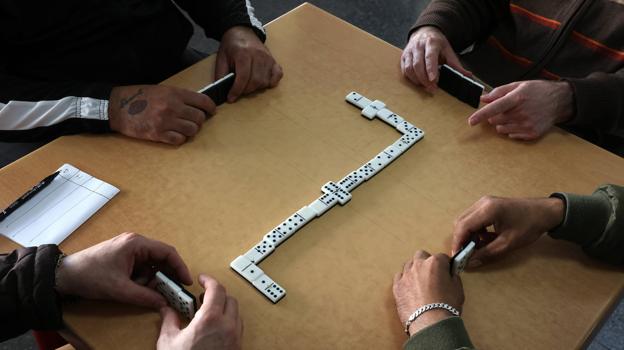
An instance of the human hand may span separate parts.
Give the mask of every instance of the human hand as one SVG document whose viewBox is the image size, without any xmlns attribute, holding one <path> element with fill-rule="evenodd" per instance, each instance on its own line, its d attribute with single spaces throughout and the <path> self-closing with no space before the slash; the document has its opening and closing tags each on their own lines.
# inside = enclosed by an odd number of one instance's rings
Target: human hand
<svg viewBox="0 0 624 350">
<path fill-rule="evenodd" d="M 460 311 L 464 302 L 464 296 L 462 284 L 459 276 L 450 276 L 450 260 L 448 256 L 441 254 L 431 255 L 425 251 L 420 250 L 415 253 L 413 258 L 405 264 L 402 272 L 395 275 L 393 289 L 397 310 L 400 321 L 404 325 L 411 314 L 424 305 L 432 303 L 446 303 Z M 447 310 L 435 309 L 424 313 L 411 324 L 409 330 L 411 336 L 425 327 L 452 316 Z"/>
<path fill-rule="evenodd" d="M 437 83 L 439 76 L 439 70 L 438 66 L 445 63 L 463 74 L 467 76 L 473 75 L 463 67 L 448 40 L 440 30 L 432 26 L 424 26 L 413 32 L 408 43 L 403 52 L 401 59 L 401 67 L 403 75 L 405 76 L 415 84 L 424 86 L 427 91 L 431 93 L 437 88 Z"/>
<path fill-rule="evenodd" d="M 192 280 L 189 270 L 175 249 L 167 244 L 144 237 L 134 233 L 125 233 L 116 237 L 71 255 L 64 258 L 56 273 L 56 289 L 59 294 L 77 296 L 89 299 L 109 300 L 149 307 L 160 307 L 166 305 L 166 300 L 157 291 L 145 286 L 153 277 L 157 270 L 162 270 L 174 276 L 183 283 L 192 285 Z"/>
<path fill-rule="evenodd" d="M 208 96 L 179 88 L 156 85 L 137 85 L 117 87 L 112 90 L 109 102 L 109 121 L 111 129 L 130 137 L 178 145 L 183 144 L 189 138 L 197 134 L 207 117 L 216 114 L 216 107 L 214 103 Z"/>
<path fill-rule="evenodd" d="M 471 235 L 479 233 L 485 241 L 479 244 L 484 246 L 475 250 L 469 262 L 468 267 L 477 267 L 487 262 L 500 257 L 514 250 L 532 243 L 538 239 L 541 235 L 555 227 L 563 221 L 565 208 L 562 200 L 557 198 L 525 199 L 500 198 L 486 196 L 482 198 L 465 211 L 456 221 L 453 233 L 452 254 L 454 254 L 467 242 Z M 494 233 L 488 233 L 486 228 L 493 225 Z"/>
<path fill-rule="evenodd" d="M 496 127 L 498 133 L 508 135 L 511 139 L 533 140 L 542 136 L 555 124 L 563 122 L 571 118 L 574 110 L 574 101 L 572 87 L 566 82 L 558 82 L 538 80 L 516 82 L 501 86 L 482 96 L 481 101 L 488 104 L 473 114 L 469 119 L 469 125 L 474 126 L 485 120 Z"/>
<path fill-rule="evenodd" d="M 228 95 L 228 100 L 230 103 L 236 101 L 242 94 L 248 94 L 261 89 L 270 88 L 277 86 L 283 75 L 282 68 L 275 60 L 267 48 L 256 35 L 252 29 L 244 26 L 235 26 L 226 31 L 222 38 L 220 47 L 217 55 L 215 77 L 218 79 L 222 78 L 232 70 L 237 74 L 233 85 Z"/>
<path fill-rule="evenodd" d="M 226 289 L 214 279 L 205 275 L 199 275 L 199 281 L 205 289 L 202 305 L 186 328 L 181 329 L 181 322 L 177 313 L 172 309 L 168 307 L 161 308 L 162 326 L 156 349 L 179 349 L 183 350 L 196 349 L 203 349 L 235 350 L 241 348 L 243 324 L 238 311 L 238 304 L 236 299 L 226 294 Z"/>
</svg>

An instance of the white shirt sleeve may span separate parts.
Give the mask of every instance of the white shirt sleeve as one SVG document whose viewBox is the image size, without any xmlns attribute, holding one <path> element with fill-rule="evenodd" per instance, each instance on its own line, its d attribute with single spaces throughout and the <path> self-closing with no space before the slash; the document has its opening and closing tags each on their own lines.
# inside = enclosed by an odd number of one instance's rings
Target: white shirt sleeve
<svg viewBox="0 0 624 350">
<path fill-rule="evenodd" d="M 28 102 L 20 101 L 10 101 L 6 104 L 0 103 L 0 131 L 9 131 L 26 130 L 57 125 L 69 120 L 74 119 L 108 121 L 108 101 L 83 97 L 66 97 L 62 99 L 51 101 Z"/>
</svg>

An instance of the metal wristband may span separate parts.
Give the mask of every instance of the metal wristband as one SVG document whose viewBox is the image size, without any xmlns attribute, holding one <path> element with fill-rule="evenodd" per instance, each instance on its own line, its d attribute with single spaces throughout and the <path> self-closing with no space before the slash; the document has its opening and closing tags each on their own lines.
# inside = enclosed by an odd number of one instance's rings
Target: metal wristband
<svg viewBox="0 0 624 350">
<path fill-rule="evenodd" d="M 449 311 L 452 315 L 456 316 L 460 316 L 460 312 L 453 307 L 445 303 L 432 303 L 423 306 L 418 309 L 413 313 L 411 315 L 408 319 L 405 324 L 405 328 L 404 330 L 407 335 L 410 336 L 409 329 L 410 325 L 421 315 L 426 312 L 435 309 L 443 309 Z"/>
</svg>

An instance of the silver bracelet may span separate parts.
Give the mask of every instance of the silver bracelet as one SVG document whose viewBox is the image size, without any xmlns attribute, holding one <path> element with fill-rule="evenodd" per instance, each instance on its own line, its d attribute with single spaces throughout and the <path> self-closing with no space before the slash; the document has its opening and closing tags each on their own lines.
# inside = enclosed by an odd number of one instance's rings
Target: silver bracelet
<svg viewBox="0 0 624 350">
<path fill-rule="evenodd" d="M 416 310 L 408 319 L 405 324 L 405 328 L 404 330 L 407 335 L 410 336 L 409 329 L 410 325 L 421 315 L 426 312 L 435 309 L 444 309 L 448 311 L 455 316 L 460 316 L 460 312 L 453 307 L 445 303 L 432 303 L 423 306 Z"/>
</svg>

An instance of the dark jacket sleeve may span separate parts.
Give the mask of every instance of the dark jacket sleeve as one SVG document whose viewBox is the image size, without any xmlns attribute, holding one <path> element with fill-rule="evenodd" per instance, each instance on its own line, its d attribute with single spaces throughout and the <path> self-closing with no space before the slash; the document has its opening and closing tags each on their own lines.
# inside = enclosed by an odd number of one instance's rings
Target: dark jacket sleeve
<svg viewBox="0 0 624 350">
<path fill-rule="evenodd" d="M 410 31 L 410 34 L 417 29 L 423 26 L 433 26 L 439 28 L 448 39 L 455 51 L 459 52 L 462 51 L 475 42 L 484 39 L 488 36 L 496 22 L 505 15 L 509 15 L 509 0 L 433 0 L 421 14 L 416 23 Z"/>
<path fill-rule="evenodd" d="M 592 73 L 588 77 L 576 79 L 572 78 L 565 79 L 572 87 L 574 92 L 576 112 L 574 118 L 563 125 L 566 126 L 578 126 L 591 129 L 603 133 L 612 134 L 624 138 L 624 68 L 617 72 L 610 74 L 600 72 Z"/>
<path fill-rule="evenodd" d="M 55 100 L 68 96 L 77 96 L 108 100 L 111 92 L 113 88 L 113 84 L 101 82 L 59 81 L 50 82 L 41 80 L 30 79 L 27 77 L 19 77 L 12 75 L 5 68 L 0 68 L 0 81 L 3 81 L 0 85 L 0 102 L 6 103 L 11 100 L 24 101 L 32 101 Z"/>
<path fill-rule="evenodd" d="M 462 320 L 460 317 L 450 317 L 423 329 L 411 336 L 409 340 L 404 345 L 404 350 L 430 349 L 443 350 L 473 350 L 474 348 L 471 342 Z"/>
<path fill-rule="evenodd" d="M 192 17 L 194 21 L 204 29 L 208 37 L 219 40 L 227 30 L 235 26 L 247 26 L 253 29 L 260 39 L 264 42 L 266 38 L 266 35 L 261 22 L 256 18 L 254 9 L 249 0 L 229 0 L 215 1 L 193 0 L 177 0 L 176 3 L 186 11 Z"/>
<path fill-rule="evenodd" d="M 549 234 L 553 238 L 567 240 L 581 245 L 586 253 L 591 256 L 615 264 L 624 264 L 624 215 L 624 187 L 611 185 L 600 186 L 591 196 L 585 196 L 567 193 L 557 193 L 552 195 L 566 200 L 566 212 L 563 224 Z"/>
<path fill-rule="evenodd" d="M 19 249 L 9 254 L 0 255 L 0 341 L 14 337 L 30 329 L 48 330 L 62 328 L 62 313 L 60 301 L 54 289 L 55 277 L 55 266 L 60 253 L 56 245 L 46 245 L 38 247 Z"/>
</svg>

